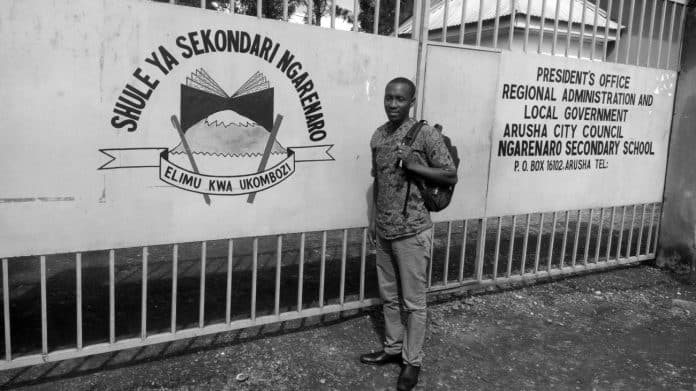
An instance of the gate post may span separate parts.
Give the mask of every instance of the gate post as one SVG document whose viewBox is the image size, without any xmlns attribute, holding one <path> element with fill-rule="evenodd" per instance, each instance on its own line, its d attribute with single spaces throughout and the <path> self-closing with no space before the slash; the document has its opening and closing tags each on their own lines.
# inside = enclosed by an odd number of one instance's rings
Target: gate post
<svg viewBox="0 0 696 391">
<path fill-rule="evenodd" d="M 412 29 L 413 39 L 418 40 L 418 49 L 416 77 L 416 84 L 417 92 L 414 117 L 422 119 L 423 113 L 423 105 L 425 74 L 429 25 L 430 5 L 430 0 L 415 0 L 414 5 L 414 15 Z"/>
</svg>

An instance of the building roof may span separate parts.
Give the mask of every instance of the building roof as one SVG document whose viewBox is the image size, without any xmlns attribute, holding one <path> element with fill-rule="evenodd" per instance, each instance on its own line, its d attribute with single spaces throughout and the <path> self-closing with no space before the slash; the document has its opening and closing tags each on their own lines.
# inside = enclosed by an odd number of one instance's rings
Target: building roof
<svg viewBox="0 0 696 391">
<path fill-rule="evenodd" d="M 496 13 L 496 0 L 484 0 L 482 9 L 480 10 L 481 1 L 477 0 L 434 0 L 430 8 L 429 30 L 442 29 L 445 10 L 445 2 L 448 2 L 447 23 L 447 28 L 461 25 L 462 11 L 464 3 L 466 3 L 465 24 L 478 22 L 479 16 L 481 10 L 481 20 L 494 20 Z M 572 0 L 572 4 L 566 1 L 545 0 L 544 17 L 553 21 L 556 14 L 556 6 L 559 5 L 558 16 L 559 22 L 568 23 L 570 19 L 570 11 L 573 7 L 572 23 L 582 23 L 583 0 Z M 514 6 L 515 15 L 526 15 L 529 8 L 529 15 L 535 17 L 541 17 L 544 0 L 498 0 L 500 4 L 499 13 L 500 17 L 511 15 Z M 592 26 L 597 12 L 597 27 L 604 29 L 608 17 L 606 11 L 597 7 L 591 2 L 587 0 L 584 18 L 585 24 Z M 403 22 L 399 28 L 399 34 L 409 34 L 412 29 L 413 18 L 412 17 Z M 609 29 L 617 29 L 618 25 L 614 20 L 609 20 Z M 523 23 L 520 27 L 525 27 Z"/>
</svg>

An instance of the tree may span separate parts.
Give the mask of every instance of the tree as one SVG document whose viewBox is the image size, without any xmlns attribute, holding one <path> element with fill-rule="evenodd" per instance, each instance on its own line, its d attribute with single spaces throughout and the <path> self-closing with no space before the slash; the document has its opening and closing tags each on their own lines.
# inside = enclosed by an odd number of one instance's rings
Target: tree
<svg viewBox="0 0 696 391">
<path fill-rule="evenodd" d="M 400 1 L 399 25 L 412 16 L 413 12 L 413 0 L 380 0 L 379 9 L 379 24 L 378 33 L 381 35 L 389 35 L 393 33 L 396 1 Z M 373 32 L 374 26 L 374 22 L 375 0 L 359 0 L 360 10 L 358 18 L 362 31 Z"/>
<path fill-rule="evenodd" d="M 228 7 L 234 7 L 234 13 L 257 16 L 257 0 L 205 0 L 206 9 L 217 9 L 219 10 L 232 9 Z M 264 0 L 262 3 L 262 16 L 266 18 L 275 19 L 282 19 L 283 15 L 283 4 L 281 0 Z M 202 0 L 175 0 L 176 4 L 185 6 L 200 7 Z M 297 6 L 301 0 L 288 0 L 288 15 L 292 15 L 295 11 Z M 158 2 L 169 2 L 169 0 L 152 0 Z"/>
<path fill-rule="evenodd" d="M 331 8 L 334 0 L 312 0 L 312 6 L 313 20 L 308 24 L 320 25 L 321 18 L 326 15 L 331 15 Z M 336 17 L 339 17 L 345 19 L 350 23 L 354 22 L 353 14 L 352 12 L 337 5 L 336 6 Z M 308 7 L 308 0 L 298 0 L 306 7 Z M 304 20 L 307 22 L 307 15 Z"/>
</svg>

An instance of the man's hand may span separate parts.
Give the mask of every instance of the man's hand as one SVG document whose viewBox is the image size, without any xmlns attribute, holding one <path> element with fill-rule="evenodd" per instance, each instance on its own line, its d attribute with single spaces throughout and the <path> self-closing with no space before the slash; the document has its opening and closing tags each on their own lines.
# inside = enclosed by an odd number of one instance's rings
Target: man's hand
<svg viewBox="0 0 696 391">
<path fill-rule="evenodd" d="M 370 219 L 368 226 L 367 236 L 368 242 L 372 247 L 376 247 L 376 225 L 373 219 Z"/>
<path fill-rule="evenodd" d="M 401 167 L 404 169 L 411 170 L 414 166 L 418 166 L 422 165 L 412 156 L 413 149 L 409 146 L 398 144 L 396 151 L 398 159 L 401 161 Z"/>
</svg>

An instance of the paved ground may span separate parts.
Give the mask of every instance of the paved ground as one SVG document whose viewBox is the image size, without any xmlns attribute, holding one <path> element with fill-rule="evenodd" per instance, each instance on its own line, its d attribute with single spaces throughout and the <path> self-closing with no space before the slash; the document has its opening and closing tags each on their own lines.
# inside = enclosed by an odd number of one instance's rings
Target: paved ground
<svg viewBox="0 0 696 391">
<path fill-rule="evenodd" d="M 424 366 L 419 390 L 696 390 L 696 312 L 673 304 L 673 299 L 696 301 L 696 286 L 683 285 L 664 272 L 648 265 L 570 278 L 549 283 L 493 293 L 454 297 L 432 303 Z M 358 363 L 358 354 L 379 348 L 382 325 L 378 311 L 370 310 L 343 317 L 326 317 L 156 346 L 0 373 L 0 385 L 5 388 L 40 390 L 164 390 L 394 390 L 398 366 L 370 367 Z M 235 380 L 239 374 L 245 381 Z"/>
</svg>

